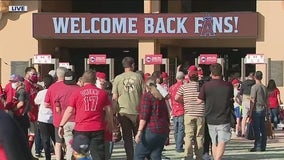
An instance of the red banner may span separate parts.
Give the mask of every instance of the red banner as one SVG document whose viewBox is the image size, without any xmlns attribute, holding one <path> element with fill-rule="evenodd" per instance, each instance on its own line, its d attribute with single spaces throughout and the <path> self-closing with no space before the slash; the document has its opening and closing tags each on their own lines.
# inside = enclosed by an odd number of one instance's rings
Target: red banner
<svg viewBox="0 0 284 160">
<path fill-rule="evenodd" d="M 106 55 L 104 54 L 90 54 L 89 57 L 89 64 L 106 64 Z"/>
<path fill-rule="evenodd" d="M 212 64 L 217 63 L 218 55 L 216 54 L 200 54 L 200 64 Z"/>
<path fill-rule="evenodd" d="M 145 63 L 146 65 L 157 64 L 162 64 L 162 54 L 155 54 L 153 55 L 145 55 Z"/>
<path fill-rule="evenodd" d="M 222 37 L 246 37 L 257 38 L 257 13 L 249 12 L 225 12 L 221 13 L 202 13 L 180 14 L 101 14 L 79 13 L 33 13 L 33 37 L 38 38 L 45 38 L 54 39 L 58 38 L 63 39 L 98 39 L 111 38 L 122 39 L 126 38 L 130 39 L 145 38 L 155 38 L 161 39 L 168 38 L 172 39 L 177 38 L 183 39 L 187 38 Z"/>
</svg>

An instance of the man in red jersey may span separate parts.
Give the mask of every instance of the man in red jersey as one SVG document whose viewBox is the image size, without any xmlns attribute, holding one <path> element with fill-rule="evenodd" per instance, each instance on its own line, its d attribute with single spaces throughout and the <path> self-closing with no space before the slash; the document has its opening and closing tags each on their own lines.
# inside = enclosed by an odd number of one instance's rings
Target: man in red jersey
<svg viewBox="0 0 284 160">
<path fill-rule="evenodd" d="M 6 104 L 10 102 L 12 102 L 14 95 L 15 97 L 16 90 L 12 88 L 12 83 L 13 82 L 9 81 L 8 85 L 7 83 L 6 85 L 4 89 L 4 90 L 6 97 Z M 12 79 L 15 77 L 15 74 L 12 74 L 10 77 L 10 81 Z"/>
<path fill-rule="evenodd" d="M 63 91 L 58 92 L 55 100 L 57 105 L 59 105 L 55 107 L 60 107 L 60 112 L 62 118 L 63 114 L 67 108 L 68 105 L 71 98 L 70 98 L 73 93 L 79 90 L 80 86 L 76 85 L 76 77 L 75 72 L 68 70 L 65 74 L 64 78 L 64 82 L 65 86 L 62 86 L 61 90 Z M 63 136 L 66 146 L 66 159 L 69 160 L 71 159 L 73 149 L 72 148 L 70 143 L 69 143 L 73 138 L 73 134 L 72 132 L 75 126 L 75 114 L 73 113 L 64 127 L 64 132 L 65 130 L 64 138 Z"/>
<path fill-rule="evenodd" d="M 105 150 L 104 135 L 104 131 L 106 127 L 110 129 L 111 130 L 113 125 L 112 122 L 112 113 L 110 103 L 107 92 L 100 89 L 95 86 L 96 80 L 96 71 L 90 70 L 84 73 L 82 77 L 83 85 L 78 91 L 73 93 L 70 99 L 69 104 L 61 120 L 59 129 L 58 134 L 62 136 L 64 133 L 63 127 L 67 122 L 75 110 L 75 120 L 74 137 L 80 135 L 87 136 L 90 140 L 90 152 L 93 159 L 100 160 L 105 160 Z M 106 126 L 105 119 L 107 122 L 107 126 Z"/>
<path fill-rule="evenodd" d="M 45 99 L 46 106 L 52 108 L 53 116 L 53 124 L 55 128 L 55 142 L 56 140 L 55 147 L 55 152 L 56 160 L 60 160 L 62 157 L 62 152 L 61 147 L 62 149 L 62 144 L 64 144 L 64 139 L 58 136 L 58 132 L 59 124 L 60 122 L 62 117 L 62 113 L 60 105 L 58 102 L 59 96 L 61 95 L 65 95 L 65 89 L 64 89 L 66 85 L 64 83 L 64 76 L 67 71 L 67 69 L 63 67 L 59 67 L 56 71 L 57 77 L 57 81 L 48 88 Z"/>
</svg>

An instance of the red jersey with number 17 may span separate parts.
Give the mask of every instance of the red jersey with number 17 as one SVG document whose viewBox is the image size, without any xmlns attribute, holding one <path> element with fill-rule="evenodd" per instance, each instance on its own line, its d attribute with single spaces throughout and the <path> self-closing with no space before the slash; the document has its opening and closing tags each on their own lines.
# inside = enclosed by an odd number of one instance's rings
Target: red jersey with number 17
<svg viewBox="0 0 284 160">
<path fill-rule="evenodd" d="M 98 88 L 94 85 L 90 84 L 88 84 L 83 87 L 78 90 L 80 91 L 75 92 L 70 99 L 68 107 L 69 106 L 74 107 L 75 111 L 75 126 L 74 130 L 79 131 L 95 131 L 104 130 L 105 128 L 104 111 L 106 106 L 110 105 L 110 103 L 107 92 L 103 90 Z"/>
</svg>

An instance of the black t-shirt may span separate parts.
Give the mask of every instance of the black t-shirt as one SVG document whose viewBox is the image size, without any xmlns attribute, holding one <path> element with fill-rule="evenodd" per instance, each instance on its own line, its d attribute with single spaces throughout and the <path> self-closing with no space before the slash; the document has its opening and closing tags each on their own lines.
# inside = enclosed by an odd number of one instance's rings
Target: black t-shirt
<svg viewBox="0 0 284 160">
<path fill-rule="evenodd" d="M 243 95 L 243 94 L 246 95 L 250 95 L 251 91 L 251 87 L 255 84 L 255 80 L 253 80 L 247 79 L 249 80 L 245 80 L 241 85 L 240 90 L 240 94 Z"/>
<path fill-rule="evenodd" d="M 28 146 L 27 139 L 24 134 L 22 130 L 18 125 L 8 114 L 1 110 L 0 111 L 0 144 L 4 150 L 4 152 L 9 160 L 31 160 L 31 157 L 30 152 Z"/>
<path fill-rule="evenodd" d="M 231 110 L 233 110 L 233 98 L 234 96 L 233 87 L 231 83 L 221 80 L 219 80 L 213 79 L 203 85 L 199 94 L 198 98 L 203 100 L 205 103 L 205 115 L 207 123 L 213 125 L 217 125 L 230 123 Z"/>
</svg>

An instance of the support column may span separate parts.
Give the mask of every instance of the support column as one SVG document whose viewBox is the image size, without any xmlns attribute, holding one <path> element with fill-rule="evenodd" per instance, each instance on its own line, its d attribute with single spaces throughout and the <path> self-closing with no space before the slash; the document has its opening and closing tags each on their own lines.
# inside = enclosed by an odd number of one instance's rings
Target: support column
<svg viewBox="0 0 284 160">
<path fill-rule="evenodd" d="M 158 41 L 159 40 L 151 39 L 145 40 L 140 39 L 138 45 L 138 52 L 139 66 L 139 70 L 143 70 L 143 68 L 144 66 L 144 72 L 152 73 L 153 71 L 161 69 L 159 65 L 147 65 L 143 66 L 142 59 L 144 59 L 146 54 L 160 54 L 160 45 Z M 161 5 L 160 0 L 144 0 L 144 13 L 160 13 L 160 7 Z"/>
<path fill-rule="evenodd" d="M 143 70 L 143 66 L 144 68 L 144 72 L 152 73 L 153 71 L 160 70 L 160 66 L 158 65 L 145 65 L 145 67 L 142 63 L 142 59 L 144 59 L 146 54 L 160 54 L 160 46 L 157 40 L 139 40 L 138 49 L 139 68 L 139 70 Z"/>
</svg>

